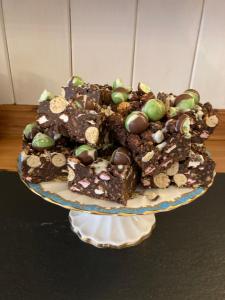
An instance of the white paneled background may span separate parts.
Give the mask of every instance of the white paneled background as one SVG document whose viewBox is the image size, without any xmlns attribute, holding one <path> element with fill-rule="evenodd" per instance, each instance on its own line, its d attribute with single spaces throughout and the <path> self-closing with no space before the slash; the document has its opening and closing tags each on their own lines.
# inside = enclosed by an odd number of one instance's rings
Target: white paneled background
<svg viewBox="0 0 225 300">
<path fill-rule="evenodd" d="M 121 77 L 126 83 L 135 87 L 140 80 L 149 84 L 153 90 L 180 93 L 188 87 L 198 88 L 203 99 L 212 101 L 217 108 L 225 108 L 225 0 L 219 0 L 78 0 L 0 0 L 0 103 L 36 104 L 40 93 L 45 87 L 56 94 L 60 92 L 60 88 L 72 74 L 78 74 L 88 81 L 100 83 L 106 82 L 110 83 L 117 77 Z"/>
</svg>

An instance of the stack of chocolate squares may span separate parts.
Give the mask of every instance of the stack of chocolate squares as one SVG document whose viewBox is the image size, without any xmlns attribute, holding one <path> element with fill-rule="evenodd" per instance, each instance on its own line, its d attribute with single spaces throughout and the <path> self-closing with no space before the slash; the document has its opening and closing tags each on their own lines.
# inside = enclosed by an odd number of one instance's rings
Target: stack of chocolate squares
<svg viewBox="0 0 225 300">
<path fill-rule="evenodd" d="M 24 180 L 35 183 L 52 180 L 56 178 L 64 180 L 67 175 L 68 188 L 72 191 L 98 198 L 118 202 L 126 205 L 127 200 L 132 196 L 138 183 L 147 188 L 166 188 L 173 184 L 179 187 L 189 187 L 208 186 L 213 180 L 215 165 L 203 144 L 213 132 L 218 123 L 218 119 L 210 103 L 201 104 L 199 92 L 190 88 L 177 96 L 160 92 L 156 96 L 147 85 L 139 82 L 137 90 L 132 90 L 124 85 L 120 79 L 116 79 L 111 86 L 85 83 L 79 76 L 73 76 L 62 90 L 62 95 L 56 96 L 45 90 L 40 97 L 36 123 L 29 124 L 24 128 L 22 159 L 22 175 Z"/>
</svg>

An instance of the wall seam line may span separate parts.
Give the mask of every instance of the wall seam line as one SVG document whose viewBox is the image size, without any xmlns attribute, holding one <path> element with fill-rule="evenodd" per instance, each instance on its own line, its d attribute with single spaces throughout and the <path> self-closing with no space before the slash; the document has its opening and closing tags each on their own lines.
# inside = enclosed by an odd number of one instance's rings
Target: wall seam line
<svg viewBox="0 0 225 300">
<path fill-rule="evenodd" d="M 9 72 L 9 76 L 10 76 L 12 92 L 13 100 L 13 104 L 16 104 L 16 100 L 14 86 L 12 73 L 10 60 L 9 51 L 8 43 L 7 38 L 6 32 L 5 19 L 3 7 L 3 3 L 2 0 L 0 0 L 0 15 L 2 15 L 2 19 L 3 33 L 3 38 L 5 42 L 5 47 L 7 60 L 7 64 Z"/>
<path fill-rule="evenodd" d="M 188 88 L 190 88 L 191 87 L 193 83 L 193 79 L 196 67 L 198 52 L 200 43 L 200 39 L 202 30 L 202 26 L 204 14 L 205 8 L 205 0 L 203 0 L 202 3 L 202 5 L 200 17 L 198 30 L 197 35 L 195 47 L 194 52 L 192 64 L 191 69 L 190 76 L 188 84 Z"/>
<path fill-rule="evenodd" d="M 136 0 L 135 11 L 134 29 L 133 40 L 132 58 L 131 73 L 131 80 L 130 78 L 132 88 L 133 88 L 134 82 L 135 63 L 136 55 L 136 45 L 137 33 L 137 29 L 139 13 L 139 0 Z"/>
<path fill-rule="evenodd" d="M 71 0 L 68 0 L 68 5 L 69 21 L 69 48 L 70 64 L 70 76 L 74 75 L 73 74 L 73 56 L 72 39 L 72 25 L 71 8 Z"/>
</svg>

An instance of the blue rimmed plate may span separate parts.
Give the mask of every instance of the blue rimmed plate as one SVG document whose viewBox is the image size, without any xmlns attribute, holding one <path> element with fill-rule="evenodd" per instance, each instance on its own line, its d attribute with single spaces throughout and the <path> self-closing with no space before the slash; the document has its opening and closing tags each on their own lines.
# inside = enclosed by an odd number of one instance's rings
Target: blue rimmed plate
<svg viewBox="0 0 225 300">
<path fill-rule="evenodd" d="M 209 189 L 200 187 L 195 189 L 187 188 L 180 188 L 172 186 L 166 189 L 144 189 L 138 188 L 133 197 L 127 202 L 127 206 L 123 206 L 117 203 L 109 201 L 96 199 L 70 191 L 67 187 L 67 182 L 56 180 L 55 181 L 45 182 L 38 184 L 29 183 L 23 181 L 29 189 L 47 201 L 63 207 L 67 209 L 81 211 L 96 214 L 119 215 L 141 215 L 155 213 L 172 210 L 189 203 L 196 199 L 205 193 Z M 19 157 L 18 164 L 18 171 L 21 178 L 21 157 Z M 151 201 L 153 191 L 159 196 L 157 200 Z"/>
</svg>

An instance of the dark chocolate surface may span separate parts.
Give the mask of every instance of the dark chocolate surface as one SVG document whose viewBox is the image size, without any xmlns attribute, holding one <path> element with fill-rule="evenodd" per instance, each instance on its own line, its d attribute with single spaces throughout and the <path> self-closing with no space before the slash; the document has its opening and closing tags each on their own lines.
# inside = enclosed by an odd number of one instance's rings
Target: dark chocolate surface
<svg viewBox="0 0 225 300">
<path fill-rule="evenodd" d="M 70 230 L 68 219 L 68 211 L 46 202 L 28 190 L 20 181 L 17 174 L 2 172 L 0 176 L 1 183 L 0 224 L 1 245 L 0 250 L 0 299 L 7 300 L 73 299 L 84 300 L 90 299 L 109 300 L 147 300 L 151 299 L 164 300 L 212 300 L 223 300 L 225 296 L 225 220 L 224 216 L 225 208 L 224 196 L 225 192 L 225 174 L 217 175 L 214 184 L 205 195 L 191 204 L 173 211 L 156 215 L 157 223 L 151 237 L 136 247 L 121 250 L 99 249 L 84 243 Z"/>
<path fill-rule="evenodd" d="M 126 205 L 127 201 L 131 196 L 135 189 L 136 185 L 136 175 L 134 169 L 131 165 L 115 165 L 106 160 L 101 159 L 97 159 L 94 163 L 86 166 L 77 159 L 71 156 L 68 161 L 69 170 L 69 174 L 72 173 L 74 178 L 71 180 L 69 179 L 68 185 L 71 191 L 76 192 L 93 197 L 101 199 L 106 199 L 113 201 Z"/>
</svg>

